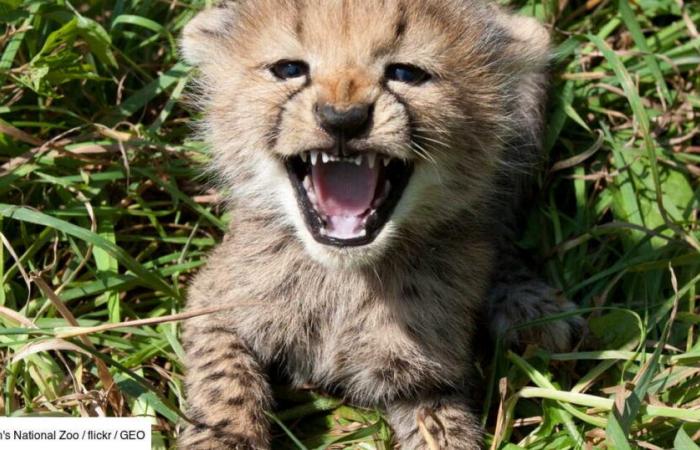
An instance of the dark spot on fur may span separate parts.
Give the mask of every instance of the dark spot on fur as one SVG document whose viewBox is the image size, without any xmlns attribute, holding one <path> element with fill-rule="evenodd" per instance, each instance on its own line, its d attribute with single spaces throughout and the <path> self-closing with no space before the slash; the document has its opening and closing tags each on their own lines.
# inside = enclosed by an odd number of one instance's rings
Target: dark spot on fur
<svg viewBox="0 0 700 450">
<path fill-rule="evenodd" d="M 231 351 L 223 354 L 220 358 L 226 360 L 235 361 L 231 363 L 228 366 L 235 370 L 240 370 L 244 369 L 244 365 L 239 361 L 242 355 L 240 352 L 235 352 Z"/>
<path fill-rule="evenodd" d="M 229 419 L 224 419 L 214 424 L 213 428 L 219 430 L 223 428 L 225 428 L 231 425 L 231 420 Z"/>
<path fill-rule="evenodd" d="M 212 373 L 205 376 L 205 379 L 209 381 L 217 381 L 226 378 L 231 378 L 231 375 L 224 371 L 218 371 Z"/>
<path fill-rule="evenodd" d="M 214 326 L 203 330 L 201 332 L 202 335 L 219 334 L 224 334 L 229 335 L 233 334 L 233 331 L 227 328 L 218 326 Z"/>
<path fill-rule="evenodd" d="M 229 350 L 236 352 L 247 352 L 247 348 L 242 343 L 238 342 L 234 342 L 228 345 Z"/>
<path fill-rule="evenodd" d="M 398 22 L 396 23 L 395 28 L 395 40 L 398 41 L 402 38 L 406 30 L 407 26 L 407 21 L 403 13 L 402 13 L 400 18 Z"/>
<path fill-rule="evenodd" d="M 245 397 L 241 396 L 237 396 L 235 397 L 231 397 L 226 400 L 227 405 L 234 407 L 240 407 L 246 404 L 247 399 Z"/>
<path fill-rule="evenodd" d="M 441 430 L 440 429 L 437 425 L 433 423 L 427 427 L 428 431 L 431 435 L 435 436 L 439 435 Z"/>
<path fill-rule="evenodd" d="M 245 372 L 238 372 L 234 377 L 237 381 L 241 388 L 246 389 L 250 389 L 255 385 L 255 381 L 254 377 L 250 374 Z"/>
<path fill-rule="evenodd" d="M 262 320 L 258 327 L 259 332 L 261 335 L 265 335 L 272 329 L 274 325 L 274 321 L 272 319 Z"/>
<path fill-rule="evenodd" d="M 294 29 L 295 29 L 295 33 L 300 42 L 303 43 L 304 39 L 304 24 L 306 17 L 306 2 L 294 2 L 297 10 L 297 14 Z"/>
<path fill-rule="evenodd" d="M 207 391 L 207 396 L 209 400 L 209 401 L 213 403 L 217 401 L 221 398 L 222 394 L 221 390 L 218 388 L 213 388 Z"/>
<path fill-rule="evenodd" d="M 203 371 L 201 370 L 206 370 L 211 368 L 219 362 L 216 360 L 211 360 L 199 366 L 197 369 L 198 370 Z"/>
<path fill-rule="evenodd" d="M 203 425 L 200 423 L 204 416 L 204 413 L 199 408 L 195 407 L 191 407 L 188 411 L 188 418 L 198 426 Z"/>
<path fill-rule="evenodd" d="M 274 255 L 277 255 L 287 248 L 288 244 L 288 240 L 280 240 L 275 243 L 269 248 L 269 252 Z"/>
<path fill-rule="evenodd" d="M 195 350 L 196 353 L 201 356 L 210 355 L 218 351 L 218 349 L 213 347 L 209 347 L 207 348 L 200 348 Z"/>
<path fill-rule="evenodd" d="M 342 350 L 338 350 L 334 357 L 334 367 L 337 369 L 335 370 L 341 372 L 347 364 L 348 360 L 350 360 L 350 356 L 348 352 Z"/>
<path fill-rule="evenodd" d="M 392 368 L 397 371 L 406 371 L 410 369 L 411 365 L 406 360 L 399 358 L 391 358 L 386 364 L 387 366 Z"/>
<path fill-rule="evenodd" d="M 252 410 L 248 410 L 248 417 L 251 423 L 261 423 L 265 421 L 266 419 L 262 416 L 264 415 L 257 410 L 250 409 Z"/>
<path fill-rule="evenodd" d="M 243 363 L 239 361 L 236 361 L 232 363 L 230 367 L 235 372 L 241 372 L 246 369 L 246 367 Z"/>
</svg>

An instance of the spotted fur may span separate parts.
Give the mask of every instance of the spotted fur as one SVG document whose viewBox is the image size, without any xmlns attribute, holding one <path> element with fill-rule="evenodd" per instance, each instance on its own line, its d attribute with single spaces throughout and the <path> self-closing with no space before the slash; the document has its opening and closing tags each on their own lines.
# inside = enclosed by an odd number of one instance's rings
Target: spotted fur
<svg viewBox="0 0 700 450">
<path fill-rule="evenodd" d="M 267 375 L 272 368 L 283 371 L 293 386 L 312 385 L 337 393 L 357 404 L 385 409 L 401 449 L 430 449 L 425 433 L 442 449 L 480 449 L 482 435 L 471 407 L 475 338 L 484 311 L 490 311 L 494 333 L 502 333 L 516 323 L 571 307 L 567 302 L 553 302 L 550 287 L 530 275 L 512 280 L 503 273 L 520 271 L 517 258 L 506 268 L 503 255 L 516 220 L 511 211 L 537 162 L 548 57 L 548 33 L 535 20 L 515 16 L 484 0 L 242 0 L 222 3 L 199 14 L 185 29 L 182 45 L 184 59 L 199 68 L 196 101 L 205 113 L 200 132 L 213 149 L 212 169 L 227 192 L 232 218 L 231 231 L 190 286 L 188 309 L 231 306 L 233 310 L 191 320 L 184 326 L 190 423 L 185 428 L 179 447 L 190 449 L 268 449 L 270 436 L 266 414 L 273 405 Z M 315 242 L 305 225 L 282 161 L 311 148 L 325 147 L 331 138 L 315 122 L 312 111 L 319 100 L 348 105 L 360 102 L 374 105 L 371 130 L 357 144 L 414 163 L 415 172 L 390 221 L 371 244 L 359 247 L 332 247 Z M 383 79 L 387 63 L 414 63 L 434 75 L 424 86 L 407 86 Z M 310 66 L 310 76 L 282 83 L 270 74 L 269 66 L 280 60 L 305 60 Z M 571 334 L 572 322 L 556 322 L 556 336 Z M 507 336 L 518 343 L 523 333 Z"/>
</svg>

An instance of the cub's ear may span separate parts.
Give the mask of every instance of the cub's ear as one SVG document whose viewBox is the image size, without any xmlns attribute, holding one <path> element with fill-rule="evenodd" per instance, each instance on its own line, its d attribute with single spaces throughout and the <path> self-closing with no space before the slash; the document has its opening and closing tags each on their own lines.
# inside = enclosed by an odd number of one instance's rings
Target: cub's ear
<svg viewBox="0 0 700 450">
<path fill-rule="evenodd" d="M 227 37 L 235 25 L 236 13 L 236 1 L 224 1 L 197 14 L 184 28 L 180 42 L 181 53 L 185 62 L 196 67 L 208 62 L 217 60 L 225 48 Z"/>
<path fill-rule="evenodd" d="M 505 29 L 509 36 L 504 53 L 503 61 L 507 70 L 513 74 L 511 90 L 512 122 L 511 127 L 515 134 L 513 138 L 517 144 L 513 147 L 519 149 L 519 157 L 532 158 L 538 153 L 532 149 L 540 148 L 545 115 L 545 107 L 547 99 L 548 67 L 551 60 L 550 39 L 548 30 L 536 19 L 515 14 L 500 9 L 495 17 L 501 29 Z"/>
<path fill-rule="evenodd" d="M 497 15 L 498 19 L 499 25 L 508 31 L 512 40 L 507 50 L 507 55 L 512 62 L 520 69 L 526 72 L 542 70 L 549 62 L 551 57 L 550 42 L 550 38 L 548 30 L 537 20 L 530 17 L 522 16 L 501 10 Z"/>
</svg>

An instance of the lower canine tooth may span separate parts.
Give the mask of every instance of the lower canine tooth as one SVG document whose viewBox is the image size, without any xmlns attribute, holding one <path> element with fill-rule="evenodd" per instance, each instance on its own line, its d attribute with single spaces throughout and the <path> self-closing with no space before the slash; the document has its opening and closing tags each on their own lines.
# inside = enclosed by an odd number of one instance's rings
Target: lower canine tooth
<svg viewBox="0 0 700 450">
<path fill-rule="evenodd" d="M 314 207 L 318 207 L 318 201 L 316 196 L 314 192 L 312 191 L 311 191 L 307 193 L 307 197 Z"/>
<path fill-rule="evenodd" d="M 381 195 L 373 201 L 372 205 L 374 208 L 378 208 L 388 197 L 391 189 L 391 183 L 387 180 L 384 185 L 384 189 Z"/>
</svg>

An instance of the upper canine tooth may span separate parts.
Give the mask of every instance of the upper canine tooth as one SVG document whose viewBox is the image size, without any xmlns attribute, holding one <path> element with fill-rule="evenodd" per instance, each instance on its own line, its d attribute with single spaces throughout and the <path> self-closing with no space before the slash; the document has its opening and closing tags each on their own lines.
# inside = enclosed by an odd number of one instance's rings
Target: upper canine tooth
<svg viewBox="0 0 700 450">
<path fill-rule="evenodd" d="M 362 164 L 363 157 L 360 155 L 356 157 L 354 161 L 357 166 L 361 166 Z"/>
<path fill-rule="evenodd" d="M 308 153 L 306 152 L 304 152 L 299 155 L 304 163 L 307 163 L 308 159 Z"/>
<path fill-rule="evenodd" d="M 388 166 L 391 160 L 392 159 L 388 157 L 384 157 L 383 160 L 383 164 L 385 167 Z"/>
<path fill-rule="evenodd" d="M 312 165 L 316 165 L 317 164 L 318 156 L 318 151 L 311 151 L 310 158 L 311 156 L 311 161 Z"/>
<path fill-rule="evenodd" d="M 371 152 L 366 155 L 366 156 L 368 160 L 369 166 L 371 169 L 374 168 L 376 160 L 377 155 L 373 152 Z"/>
<path fill-rule="evenodd" d="M 321 153 L 323 164 L 328 163 L 329 159 L 329 155 L 327 153 L 323 152 Z"/>
</svg>

